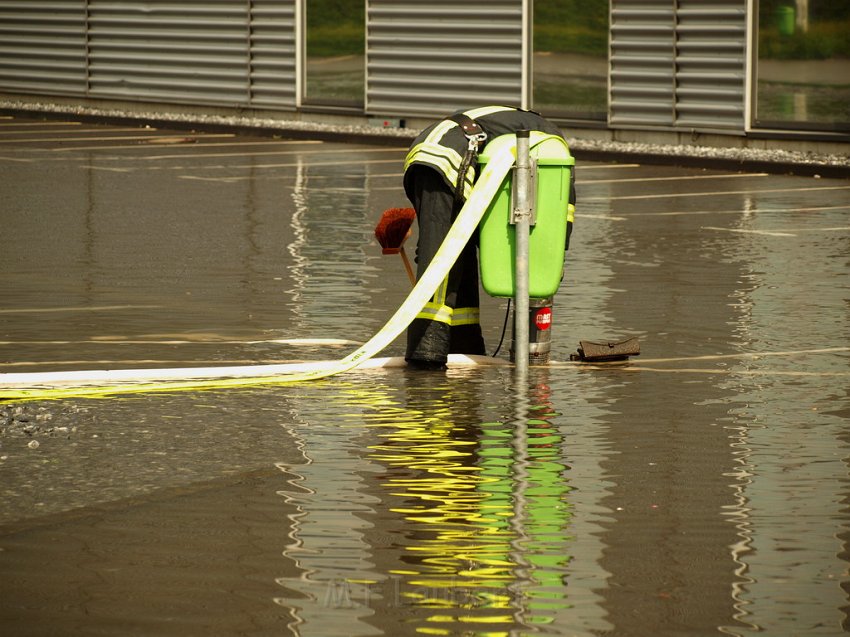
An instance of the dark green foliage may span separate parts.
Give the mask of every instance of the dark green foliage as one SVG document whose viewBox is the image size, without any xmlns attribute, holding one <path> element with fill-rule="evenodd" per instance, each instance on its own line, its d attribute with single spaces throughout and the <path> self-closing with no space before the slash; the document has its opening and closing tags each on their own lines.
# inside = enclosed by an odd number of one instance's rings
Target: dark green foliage
<svg viewBox="0 0 850 637">
<path fill-rule="evenodd" d="M 830 0 L 810 0 L 808 4 L 808 28 L 805 32 L 797 26 L 797 6 L 793 0 L 759 0 L 759 57 L 767 59 L 792 59 L 803 60 L 837 58 L 850 58 L 850 2 Z"/>
<path fill-rule="evenodd" d="M 609 14 L 608 0 L 539 0 L 534 5 L 533 47 L 535 51 L 546 51 L 564 53 L 575 53 L 598 56 L 607 55 Z"/>
<path fill-rule="evenodd" d="M 811 22 L 807 32 L 796 31 L 792 34 L 785 34 L 771 24 L 763 24 L 759 31 L 759 57 L 766 59 L 795 59 L 800 60 L 838 58 L 850 58 L 850 20 L 842 22 Z"/>
<path fill-rule="evenodd" d="M 850 19 L 850 3 L 842 0 L 809 0 L 809 19 L 829 21 L 831 20 L 842 21 Z M 777 11 L 783 7 L 795 7 L 795 0 L 759 0 L 760 21 L 763 25 L 765 19 L 770 20 L 770 16 L 775 16 Z"/>
<path fill-rule="evenodd" d="M 325 57 L 347 55 L 362 55 L 365 49 L 365 9 L 363 0 L 308 0 L 306 8 L 307 36 L 307 54 L 312 57 Z"/>
</svg>

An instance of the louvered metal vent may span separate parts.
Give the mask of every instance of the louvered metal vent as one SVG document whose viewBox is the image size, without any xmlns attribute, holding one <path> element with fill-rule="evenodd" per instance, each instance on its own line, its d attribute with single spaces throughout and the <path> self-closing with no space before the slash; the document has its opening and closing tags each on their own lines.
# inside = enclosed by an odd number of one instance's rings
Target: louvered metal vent
<svg viewBox="0 0 850 637">
<path fill-rule="evenodd" d="M 86 91 L 86 0 L 58 0 L 44 1 L 22 0 L 14 1 L 0 0 L 0 89 L 11 92 L 62 95 L 67 94 L 78 95 Z"/>
<path fill-rule="evenodd" d="M 296 61 L 297 57 L 295 0 L 282 1 L 278 0 L 252 0 L 250 30 L 251 74 L 251 105 L 274 107 L 294 107 L 296 103 Z"/>
<path fill-rule="evenodd" d="M 676 32 L 676 116 L 675 123 L 678 128 L 744 130 L 745 55 L 746 49 L 746 6 L 739 0 L 678 0 Z"/>
<path fill-rule="evenodd" d="M 134 1 L 116 2 L 92 0 L 89 8 L 90 64 L 90 94 L 98 96 L 118 96 L 150 101 L 166 101 L 234 104 L 247 101 L 249 86 L 248 14 L 245 3 L 237 0 L 212 2 L 201 1 L 159 2 Z"/>
<path fill-rule="evenodd" d="M 612 0 L 610 74 L 611 89 L 609 121 L 612 127 L 629 126 L 706 130 L 727 129 L 743 131 L 744 126 L 746 31 L 746 0 Z"/>
<path fill-rule="evenodd" d="M 139 0 L 52 0 L 44 2 L 0 0 L 0 89 L 12 92 L 81 95 L 137 101 L 185 103 L 196 105 L 262 106 L 270 108 L 294 108 L 296 88 L 295 0 L 161 0 L 154 2 Z"/>
<path fill-rule="evenodd" d="M 613 0 L 611 13 L 610 94 L 609 119 L 611 126 L 626 125 L 672 125 L 674 108 L 674 16 L 672 0 Z"/>
<path fill-rule="evenodd" d="M 384 0 L 370 0 L 367 7 L 367 82 L 366 111 L 373 114 L 438 116 L 465 107 L 490 104 L 521 105 L 524 76 L 522 66 L 522 0 L 495 0 L 485 3 L 461 3 L 445 0 L 435 0 L 425 3 Z"/>
</svg>

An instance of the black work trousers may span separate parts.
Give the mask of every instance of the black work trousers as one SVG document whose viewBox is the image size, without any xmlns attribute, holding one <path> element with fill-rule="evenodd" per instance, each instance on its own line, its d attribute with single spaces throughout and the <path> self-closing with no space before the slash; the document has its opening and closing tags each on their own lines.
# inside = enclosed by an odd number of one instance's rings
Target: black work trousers
<svg viewBox="0 0 850 637">
<path fill-rule="evenodd" d="M 447 279 L 432 299 L 408 327 L 405 359 L 412 364 L 445 365 L 449 353 L 474 354 L 485 354 L 485 348 L 478 316 L 479 305 L 477 233 L 466 246 L 451 269 Z M 413 202 L 417 215 L 419 234 L 417 249 L 417 278 L 421 278 L 447 234 L 461 206 L 456 207 L 452 190 L 436 170 L 415 164 L 408 169 L 415 172 L 408 176 L 413 186 Z"/>
</svg>

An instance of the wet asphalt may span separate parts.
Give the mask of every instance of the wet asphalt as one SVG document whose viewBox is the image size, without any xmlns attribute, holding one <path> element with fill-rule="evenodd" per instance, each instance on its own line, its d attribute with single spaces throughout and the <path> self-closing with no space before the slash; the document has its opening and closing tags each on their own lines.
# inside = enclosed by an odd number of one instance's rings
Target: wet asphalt
<svg viewBox="0 0 850 637">
<path fill-rule="evenodd" d="M 215 328 L 272 330 L 292 322 L 281 314 L 293 313 L 299 327 L 317 326 L 302 338 L 329 336 L 322 315 L 341 301 L 359 305 L 363 294 L 374 298 L 362 312 L 384 316 L 393 303 L 381 303 L 385 289 L 404 291 L 396 261 L 376 258 L 372 229 L 386 207 L 408 205 L 399 182 L 406 141 L 383 137 L 378 145 L 363 144 L 363 137 L 340 135 L 341 142 L 330 141 L 327 131 L 310 140 L 307 132 L 253 135 L 244 129 L 204 131 L 143 126 L 127 121 L 118 126 L 55 117 L 40 119 L 5 114 L 0 121 L 0 149 L 4 171 L 2 211 L 6 241 L 4 311 L 10 339 L 19 339 L 21 350 L 6 358 L 7 370 L 29 371 L 26 339 L 42 334 L 55 339 L 55 320 L 39 321 L 30 311 L 47 304 L 43 317 L 59 310 L 67 327 L 80 322 L 74 309 L 62 310 L 63 300 L 95 299 L 106 309 L 86 313 L 86 322 L 97 324 L 99 313 L 133 309 L 131 333 L 147 328 L 161 331 L 202 330 L 196 315 L 216 312 Z M 755 161 L 734 171 L 702 168 L 694 158 L 659 167 L 659 155 L 617 152 L 577 151 L 578 212 L 575 236 L 559 298 L 582 297 L 600 273 L 581 274 L 581 267 L 600 258 L 611 286 L 589 292 L 594 296 L 628 297 L 631 305 L 656 297 L 658 281 L 643 274 L 679 264 L 694 269 L 699 259 L 688 260 L 696 245 L 728 245 L 730 253 L 751 248 L 747 240 L 794 263 L 808 250 L 830 249 L 831 242 L 844 241 L 847 180 L 823 178 L 807 167 L 807 176 L 779 175 L 789 164 Z M 711 330 L 713 308 L 689 318 L 687 346 L 697 347 Z M 630 313 L 603 328 L 614 336 L 640 335 L 646 328 Z M 353 281 L 327 268 L 361 263 L 364 256 L 373 270 Z M 290 283 L 310 278 L 315 298 L 304 304 Z M 596 326 L 568 338 L 599 336 L 605 322 L 600 316 Z M 167 296 L 168 328 L 154 309 Z M 502 323 L 485 325 L 490 341 L 499 338 Z M 500 309 L 504 302 L 484 296 L 482 305 Z M 332 255 L 316 238 L 343 246 Z M 819 269 L 809 274 L 807 285 L 817 290 Z M 372 275 L 387 286 L 361 288 Z M 681 228 L 681 233 L 661 237 L 659 228 Z M 123 318 L 108 316 L 114 332 Z M 681 292 L 698 292 L 700 279 Z M 737 256 L 714 261 L 717 268 Z M 323 210 L 310 219 L 307 208 Z M 621 293 L 621 283 L 636 285 Z M 319 306 L 308 320 L 311 303 Z M 333 288 L 323 299 L 319 289 Z M 109 332 L 93 338 L 114 338 Z M 559 353 L 566 360 L 573 349 Z"/>
<path fill-rule="evenodd" d="M 576 228 L 554 312 L 552 366 L 532 372 L 533 400 L 548 406 L 533 422 L 552 422 L 564 436 L 574 518 L 569 549 L 578 556 L 570 582 L 579 597 L 553 614 L 558 621 L 574 621 L 575 634 L 703 634 L 724 625 L 725 632 L 830 635 L 846 626 L 847 465 L 850 448 L 850 179 L 778 174 L 753 164 L 734 170 L 644 163 L 639 156 L 578 154 Z M 245 131 L 196 131 L 7 116 L 0 120 L 0 219 L 4 246 L 0 266 L 0 372 L 241 364 L 337 358 L 373 335 L 404 298 L 409 285 L 399 259 L 381 255 L 372 233 L 383 209 L 406 205 L 400 181 L 406 144 L 250 135 Z M 205 628 L 196 608 L 221 608 L 217 634 L 332 634 L 347 620 L 325 629 L 319 607 L 299 633 L 264 584 L 295 510 L 273 506 L 255 494 L 289 488 L 280 471 L 300 471 L 320 513 L 362 498 L 379 514 L 366 540 L 382 573 L 415 561 L 398 546 L 415 520 L 398 520 L 380 480 L 354 485 L 383 460 L 390 481 L 405 463 L 375 455 L 375 439 L 351 433 L 370 421 L 361 391 L 417 414 L 430 426 L 455 410 L 453 431 L 506 419 L 499 410 L 514 408 L 505 372 L 487 371 L 475 376 L 388 376 L 386 397 L 367 373 L 312 387 L 113 401 L 58 401 L 0 408 L 0 541 L 9 562 L 0 620 L 20 634 L 48 634 L 68 616 L 80 634 L 179 634 L 180 623 Z M 642 353 L 628 362 L 600 368 L 568 362 L 580 339 L 639 338 Z M 501 338 L 505 301 L 482 297 L 485 339 L 491 352 Z M 291 597 L 275 599 L 282 609 L 301 605 L 299 556 L 274 572 Z M 355 634 L 394 634 L 399 609 L 381 607 Z M 187 580 L 175 569 L 164 583 L 153 566 L 173 567 L 183 559 L 192 577 L 187 606 L 172 608 Z M 206 528 L 190 547 L 184 529 L 207 524 L 211 512 L 226 522 Z M 73 600 L 61 605 L 62 582 L 76 573 Z M 224 549 L 240 556 L 237 573 L 216 558 Z M 351 498 L 322 502 L 323 489 L 343 489 Z M 219 598 L 236 577 L 241 600 Z M 338 338 L 339 345 L 303 344 L 314 338 Z M 134 562 L 146 564 L 137 582 L 129 570 Z M 793 599 L 793 611 L 775 610 L 782 599 Z M 399 355 L 404 345 L 395 341 L 384 354 Z"/>
</svg>

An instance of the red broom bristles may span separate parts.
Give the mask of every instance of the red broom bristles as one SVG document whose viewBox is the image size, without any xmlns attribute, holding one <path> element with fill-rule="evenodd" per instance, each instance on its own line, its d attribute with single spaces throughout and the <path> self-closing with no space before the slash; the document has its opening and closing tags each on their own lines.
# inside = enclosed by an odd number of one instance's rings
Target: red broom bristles
<svg viewBox="0 0 850 637">
<path fill-rule="evenodd" d="M 403 243 L 409 237 L 412 223 L 415 218 L 415 212 L 413 208 L 391 208 L 384 211 L 380 220 L 375 229 L 375 236 L 382 248 L 383 254 L 395 254 L 399 252 Z"/>
<path fill-rule="evenodd" d="M 416 284 L 415 275 L 409 260 L 405 252 L 403 245 L 406 240 L 412 233 L 411 228 L 412 223 L 415 218 L 415 210 L 411 208 L 392 208 L 384 211 L 380 220 L 375 229 L 375 235 L 382 248 L 382 254 L 400 254 L 412 286 Z"/>
</svg>

